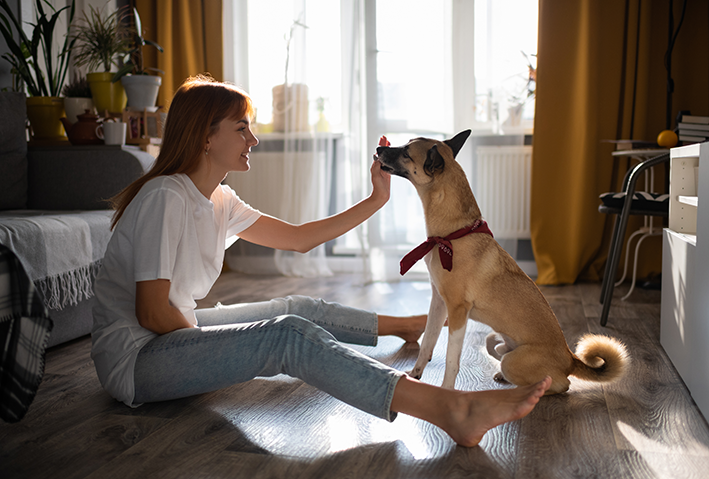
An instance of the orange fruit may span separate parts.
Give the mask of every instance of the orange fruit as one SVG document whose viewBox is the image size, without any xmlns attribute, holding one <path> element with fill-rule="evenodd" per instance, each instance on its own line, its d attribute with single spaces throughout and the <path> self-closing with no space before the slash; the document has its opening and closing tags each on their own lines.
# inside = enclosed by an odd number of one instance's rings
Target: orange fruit
<svg viewBox="0 0 709 479">
<path fill-rule="evenodd" d="M 664 130 L 660 132 L 657 138 L 657 145 L 667 148 L 671 148 L 675 146 L 678 142 L 678 138 L 675 132 L 671 130 Z"/>
</svg>

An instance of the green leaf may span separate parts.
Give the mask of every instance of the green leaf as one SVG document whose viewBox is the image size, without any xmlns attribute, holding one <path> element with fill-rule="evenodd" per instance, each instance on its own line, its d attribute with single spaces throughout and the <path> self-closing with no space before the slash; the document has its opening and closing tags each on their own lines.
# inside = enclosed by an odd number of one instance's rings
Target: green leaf
<svg viewBox="0 0 709 479">
<path fill-rule="evenodd" d="M 131 62 L 127 62 L 126 64 L 113 75 L 111 82 L 115 83 L 121 79 L 121 78 L 129 73 L 133 70 L 134 66 Z"/>
<path fill-rule="evenodd" d="M 148 40 L 143 40 L 143 44 L 148 45 L 155 47 L 158 51 L 163 52 L 164 52 L 163 48 L 158 44 L 152 41 Z"/>
</svg>

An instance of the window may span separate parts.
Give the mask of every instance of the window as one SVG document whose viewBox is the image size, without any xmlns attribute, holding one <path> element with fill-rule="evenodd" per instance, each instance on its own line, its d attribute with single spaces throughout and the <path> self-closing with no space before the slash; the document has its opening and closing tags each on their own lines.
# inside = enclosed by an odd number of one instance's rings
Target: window
<svg viewBox="0 0 709 479">
<path fill-rule="evenodd" d="M 341 52 L 339 20 L 340 16 L 339 2 L 330 0 L 268 0 L 248 0 L 248 90 L 257 108 L 257 123 L 269 124 L 272 117 L 272 88 L 286 81 L 286 65 L 288 61 L 288 82 L 304 83 L 308 86 L 309 104 L 309 123 L 314 124 L 318 118 L 318 98 L 321 102 L 328 120 L 336 129 L 341 123 L 341 71 L 340 62 Z"/>
<path fill-rule="evenodd" d="M 225 59 L 225 74 L 230 61 L 234 62 L 234 80 L 246 88 L 254 99 L 259 124 L 271 123 L 273 86 L 284 84 L 288 62 L 288 81 L 308 84 L 310 125 L 318 121 L 318 106 L 322 106 L 332 130 L 342 132 L 346 151 L 339 158 L 332 186 L 338 212 L 364 197 L 369 184 L 369 164 L 379 136 L 385 133 L 394 144 L 400 144 L 417 135 L 444 139 L 463 129 L 472 128 L 475 136 L 530 133 L 533 123 L 534 107 L 529 66 L 536 67 L 538 1 L 524 0 L 224 0 L 225 10 L 233 9 L 233 16 L 226 16 L 225 36 L 234 35 L 233 45 L 225 44 L 225 54 L 233 47 L 230 59 Z M 425 239 L 421 205 L 414 189 L 404 180 L 394 179 L 390 203 L 365 225 L 366 231 L 358 230 L 340 238 L 334 251 L 356 253 L 365 248 L 372 258 L 396 265 L 401 253 Z M 475 187 L 473 155 L 461 160 Z M 510 120 L 510 113 L 517 104 L 516 123 Z M 386 273 L 373 279 L 397 276 Z"/>
<path fill-rule="evenodd" d="M 529 67 L 536 68 L 538 12 L 538 2 L 527 0 L 475 0 L 474 24 L 475 118 L 476 125 L 497 133 L 499 125 L 508 120 L 510 108 L 521 103 L 523 107 L 521 117 L 526 128 L 531 128 L 534 115 L 534 98 L 530 94 L 534 89 L 534 83 L 530 81 Z"/>
</svg>

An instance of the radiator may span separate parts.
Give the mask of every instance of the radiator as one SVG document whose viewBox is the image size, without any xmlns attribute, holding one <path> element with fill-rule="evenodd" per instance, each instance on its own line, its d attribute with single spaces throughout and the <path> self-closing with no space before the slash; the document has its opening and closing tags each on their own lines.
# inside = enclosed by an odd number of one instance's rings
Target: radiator
<svg viewBox="0 0 709 479">
<path fill-rule="evenodd" d="M 532 146 L 479 146 L 477 150 L 477 187 L 475 195 L 483 216 L 488 223 L 496 238 L 503 239 L 531 239 L 530 225 L 531 167 Z"/>
</svg>

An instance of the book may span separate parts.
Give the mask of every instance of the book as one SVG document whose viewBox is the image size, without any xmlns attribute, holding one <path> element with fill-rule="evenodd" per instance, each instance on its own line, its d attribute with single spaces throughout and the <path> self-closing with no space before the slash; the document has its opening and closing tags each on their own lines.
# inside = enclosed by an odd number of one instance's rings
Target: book
<svg viewBox="0 0 709 479">
<path fill-rule="evenodd" d="M 705 116 L 687 115 L 683 115 L 681 118 L 681 122 L 685 123 L 689 123 L 709 125 L 709 117 Z"/>
<path fill-rule="evenodd" d="M 707 138 L 703 136 L 684 135 L 680 134 L 678 138 L 680 140 L 678 141 L 695 142 L 703 142 L 707 140 Z"/>
<path fill-rule="evenodd" d="M 705 132 L 709 132 L 709 124 L 690 123 L 684 122 L 680 122 L 677 126 L 680 131 L 685 130 L 697 130 Z"/>
</svg>

